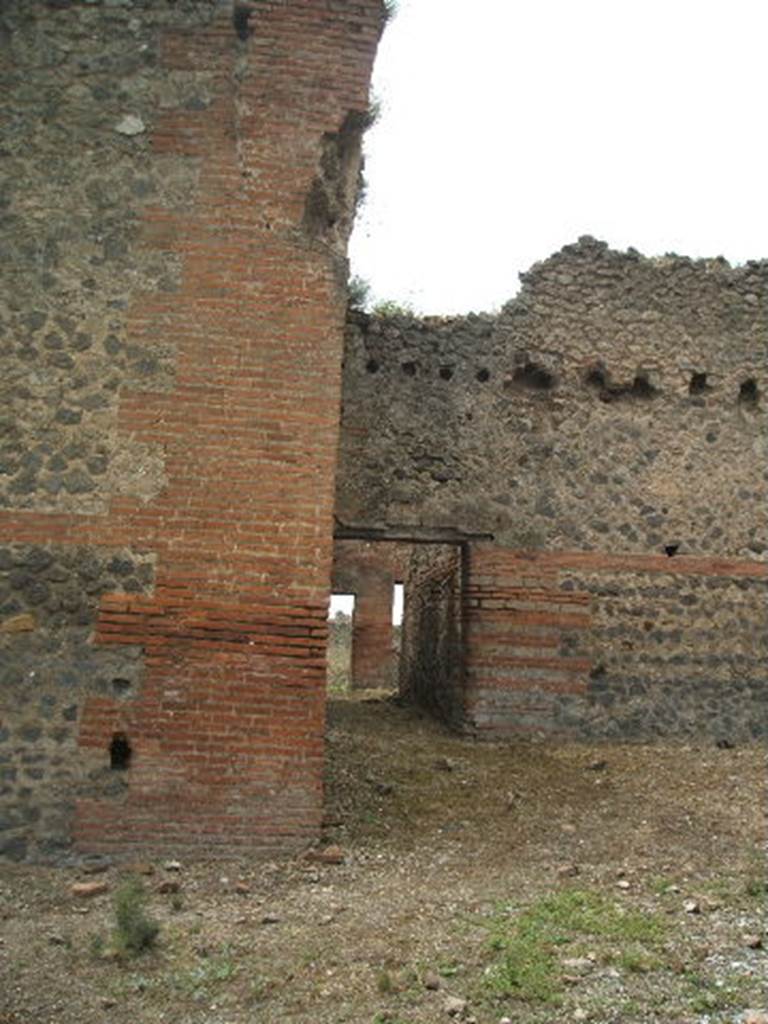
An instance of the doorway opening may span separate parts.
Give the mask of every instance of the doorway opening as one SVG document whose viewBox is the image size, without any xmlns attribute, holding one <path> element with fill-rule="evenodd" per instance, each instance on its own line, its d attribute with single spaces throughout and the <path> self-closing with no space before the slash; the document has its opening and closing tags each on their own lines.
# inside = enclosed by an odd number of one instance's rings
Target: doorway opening
<svg viewBox="0 0 768 1024">
<path fill-rule="evenodd" d="M 347 693 L 352 686 L 352 642 L 356 597 L 355 593 L 332 593 L 329 606 L 329 632 L 327 650 L 327 689 L 329 694 L 337 695 Z"/>
<path fill-rule="evenodd" d="M 337 538 L 334 551 L 333 591 L 355 593 L 354 620 L 345 622 L 346 633 L 331 639 L 333 649 L 340 640 L 352 645 L 344 651 L 351 667 L 344 679 L 348 686 L 346 693 L 338 684 L 338 653 L 332 654 L 329 663 L 329 694 L 374 699 L 393 697 L 417 704 L 439 719 L 454 721 L 460 719 L 463 705 L 462 592 L 463 566 L 463 544 L 452 539 L 399 536 L 391 538 Z"/>
<path fill-rule="evenodd" d="M 392 681 L 393 689 L 398 689 L 400 658 L 402 647 L 403 620 L 405 609 L 405 584 L 401 581 L 394 581 L 392 595 L 392 639 L 393 661 L 393 674 Z"/>
</svg>

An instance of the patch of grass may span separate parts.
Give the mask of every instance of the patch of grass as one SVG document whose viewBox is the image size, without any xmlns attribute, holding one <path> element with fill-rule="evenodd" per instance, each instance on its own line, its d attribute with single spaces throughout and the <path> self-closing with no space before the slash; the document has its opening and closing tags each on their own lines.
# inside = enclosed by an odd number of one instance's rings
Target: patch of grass
<svg viewBox="0 0 768 1024">
<path fill-rule="evenodd" d="M 247 1004 L 251 1005 L 266 1002 L 278 986 L 275 981 L 265 977 L 255 976 L 248 985 Z"/>
<path fill-rule="evenodd" d="M 660 875 L 650 879 L 648 885 L 649 891 L 659 896 L 675 894 L 675 887 L 679 887 L 679 883 L 671 877 Z"/>
<path fill-rule="evenodd" d="M 239 969 L 234 960 L 230 947 L 224 946 L 219 954 L 205 959 L 195 966 L 183 971 L 178 972 L 171 977 L 171 986 L 184 994 L 195 996 L 208 991 L 212 987 L 216 987 L 233 979 L 237 974 Z"/>
<path fill-rule="evenodd" d="M 441 962 L 437 968 L 437 972 L 441 977 L 448 978 L 456 976 L 461 971 L 461 965 L 454 960 L 446 962 Z"/>
<path fill-rule="evenodd" d="M 690 974 L 685 978 L 687 986 L 686 1001 L 690 1011 L 702 1014 L 741 1008 L 745 1005 L 744 988 L 741 979 L 733 979 L 729 981 L 714 982 L 699 975 Z"/>
<path fill-rule="evenodd" d="M 637 974 L 646 973 L 663 968 L 665 964 L 663 959 L 640 947 L 630 947 L 619 952 L 616 956 L 611 958 L 611 962 L 617 967 L 628 972 Z"/>
<path fill-rule="evenodd" d="M 562 984 L 558 950 L 578 939 L 606 940 L 613 944 L 632 943 L 631 949 L 624 951 L 627 969 L 651 969 L 657 962 L 650 957 L 650 950 L 658 946 L 665 933 L 663 921 L 655 915 L 621 907 L 596 891 L 568 889 L 541 898 L 510 920 L 509 915 L 497 916 L 492 923 L 491 948 L 500 955 L 488 971 L 486 977 L 487 986 L 494 995 L 519 998 L 526 1001 L 556 1004 L 561 1001 Z"/>
</svg>

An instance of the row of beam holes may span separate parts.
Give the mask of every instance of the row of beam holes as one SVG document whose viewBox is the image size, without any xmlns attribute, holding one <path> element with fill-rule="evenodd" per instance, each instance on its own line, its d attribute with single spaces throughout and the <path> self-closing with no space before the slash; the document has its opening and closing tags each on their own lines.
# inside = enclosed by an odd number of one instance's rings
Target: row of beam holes
<svg viewBox="0 0 768 1024">
<path fill-rule="evenodd" d="M 612 385 L 609 381 L 606 373 L 602 368 L 596 367 L 589 371 L 584 379 L 586 384 L 599 390 L 604 401 L 610 401 L 624 397 L 651 399 L 659 393 L 649 380 L 647 374 L 638 373 L 631 384 Z M 555 385 L 555 378 L 550 372 L 537 364 L 529 362 L 514 371 L 512 382 L 538 392 L 551 390 Z M 749 407 L 755 407 L 759 404 L 760 393 L 754 378 L 749 378 L 741 383 L 738 398 L 739 404 Z M 708 382 L 706 373 L 694 372 L 690 378 L 688 391 L 691 396 L 701 396 L 711 391 L 712 387 Z M 415 377 L 418 372 L 418 364 L 414 360 L 401 363 L 401 370 L 406 376 Z M 437 373 L 442 380 L 450 381 L 455 374 L 451 366 L 442 366 Z M 476 372 L 475 377 L 478 382 L 485 383 L 491 379 L 490 371 L 483 367 Z M 367 373 L 376 374 L 380 368 L 379 362 L 371 357 L 366 364 Z"/>
<path fill-rule="evenodd" d="M 755 407 L 759 404 L 760 392 L 755 378 L 748 378 L 740 384 L 737 400 L 739 404 L 749 407 Z M 713 390 L 712 386 L 708 383 L 707 374 L 695 372 L 691 377 L 689 385 L 689 394 L 693 396 L 701 396 Z"/>
<path fill-rule="evenodd" d="M 529 362 L 515 370 L 513 376 L 514 382 L 535 390 L 549 390 L 554 386 L 555 380 L 552 374 L 539 365 Z M 405 376 L 414 377 L 418 374 L 419 364 L 414 361 L 406 361 L 401 364 L 400 369 Z M 454 369 L 450 366 L 442 366 L 437 373 L 441 380 L 450 381 L 454 375 Z M 487 368 L 480 368 L 475 375 L 476 380 L 482 384 L 490 380 L 491 374 Z M 377 373 L 381 366 L 376 359 L 370 358 L 366 364 L 366 371 L 371 374 Z"/>
</svg>

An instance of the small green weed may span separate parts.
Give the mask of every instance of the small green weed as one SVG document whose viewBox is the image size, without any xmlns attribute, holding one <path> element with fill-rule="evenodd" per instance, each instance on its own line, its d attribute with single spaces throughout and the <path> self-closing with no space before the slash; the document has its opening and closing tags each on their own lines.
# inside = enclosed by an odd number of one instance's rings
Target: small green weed
<svg viewBox="0 0 768 1024">
<path fill-rule="evenodd" d="M 752 877 L 747 879 L 745 883 L 745 892 L 749 897 L 756 898 L 760 898 L 768 894 L 768 882 L 764 879 Z"/>
<path fill-rule="evenodd" d="M 747 865 L 744 883 L 744 892 L 748 897 L 761 899 L 768 895 L 768 861 L 763 851 L 758 848 L 752 848 L 748 850 Z"/>
<path fill-rule="evenodd" d="M 90 955 L 96 959 L 123 959 L 140 954 L 153 946 L 159 932 L 159 924 L 146 914 L 146 893 L 140 878 L 130 877 L 116 890 L 113 907 L 115 923 L 108 942 L 99 934 L 93 934 L 89 941 Z"/>
<path fill-rule="evenodd" d="M 112 937 L 112 945 L 115 953 L 119 956 L 128 956 L 137 955 L 153 946 L 159 932 L 159 924 L 146 913 L 146 892 L 139 877 L 131 877 L 124 882 L 116 892 L 114 901 L 115 927 Z"/>
<path fill-rule="evenodd" d="M 675 893 L 675 889 L 678 883 L 672 878 L 668 876 L 656 876 L 649 880 L 648 887 L 650 891 L 659 896 L 667 895 Z"/>
<path fill-rule="evenodd" d="M 391 976 L 385 969 L 378 974 L 377 978 L 376 987 L 378 992 L 383 995 L 392 994 L 395 990 L 395 985 Z"/>
</svg>

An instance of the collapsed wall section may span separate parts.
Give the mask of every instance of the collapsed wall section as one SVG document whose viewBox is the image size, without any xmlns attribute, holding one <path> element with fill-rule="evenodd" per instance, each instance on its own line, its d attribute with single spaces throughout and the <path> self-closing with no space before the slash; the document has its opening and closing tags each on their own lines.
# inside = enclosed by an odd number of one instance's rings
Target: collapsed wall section
<svg viewBox="0 0 768 1024">
<path fill-rule="evenodd" d="M 60 854 L 73 840 L 84 850 L 290 848 L 312 838 L 320 823 L 325 652 L 346 272 L 345 249 L 356 194 L 370 69 L 382 21 L 380 0 L 348 5 L 300 0 L 246 5 L 196 0 L 177 5 L 30 4 L 12 0 L 0 12 L 3 153 L 8 172 L 0 194 L 4 284 L 0 306 L 0 733 L 5 852 L 16 857 Z"/>
</svg>

